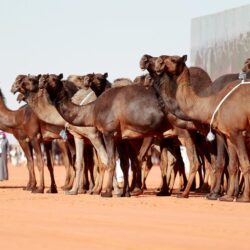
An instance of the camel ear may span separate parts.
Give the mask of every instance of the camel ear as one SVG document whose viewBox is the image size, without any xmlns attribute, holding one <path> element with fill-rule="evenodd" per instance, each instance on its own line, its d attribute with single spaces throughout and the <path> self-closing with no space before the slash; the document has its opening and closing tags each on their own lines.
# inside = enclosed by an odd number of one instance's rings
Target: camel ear
<svg viewBox="0 0 250 250">
<path fill-rule="evenodd" d="M 63 73 L 60 73 L 58 77 L 60 80 L 63 79 Z"/>
<path fill-rule="evenodd" d="M 162 64 L 163 62 L 163 60 L 162 56 L 161 56 L 157 58 L 158 63 Z"/>
<path fill-rule="evenodd" d="M 108 76 L 108 73 L 106 73 L 108 72 L 104 73 L 104 75 L 103 75 L 106 80 Z"/>
<path fill-rule="evenodd" d="M 184 55 L 181 57 L 181 61 L 185 63 L 187 59 L 187 55 Z"/>
<path fill-rule="evenodd" d="M 41 75 L 40 73 L 39 76 L 38 74 L 36 78 L 37 78 L 38 81 L 40 79 Z"/>
<path fill-rule="evenodd" d="M 142 60 L 145 62 L 149 61 L 148 60 L 148 55 L 144 54 L 146 55 L 143 55 Z"/>
</svg>

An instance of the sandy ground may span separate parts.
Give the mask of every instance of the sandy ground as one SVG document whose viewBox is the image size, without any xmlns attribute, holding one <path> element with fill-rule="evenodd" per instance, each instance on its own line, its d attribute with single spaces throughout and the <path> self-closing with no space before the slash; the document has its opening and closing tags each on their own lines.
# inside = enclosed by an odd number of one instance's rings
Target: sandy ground
<svg viewBox="0 0 250 250">
<path fill-rule="evenodd" d="M 27 171 L 25 167 L 10 167 L 10 181 L 0 182 L 0 243 L 1 249 L 34 249 L 38 250 L 45 249 L 137 249 L 250 249 L 250 204 L 226 203 L 205 200 L 202 196 L 193 195 L 188 199 L 179 199 L 175 197 L 157 197 L 152 194 L 137 197 L 125 198 L 110 198 L 106 199 L 99 196 L 84 195 L 72 196 L 67 196 L 59 188 L 59 194 L 33 194 L 22 189 L 27 179 Z M 154 167 L 148 179 L 148 188 L 156 188 L 159 184 L 160 168 Z M 57 183 L 59 187 L 63 184 L 64 172 L 64 167 L 56 167 L 55 172 Z M 48 173 L 46 169 L 46 184 L 49 185 Z"/>
</svg>

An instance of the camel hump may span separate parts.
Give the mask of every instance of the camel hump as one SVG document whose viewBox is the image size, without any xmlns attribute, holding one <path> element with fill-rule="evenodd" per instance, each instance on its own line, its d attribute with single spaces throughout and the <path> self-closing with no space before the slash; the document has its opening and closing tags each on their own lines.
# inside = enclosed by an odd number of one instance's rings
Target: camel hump
<svg viewBox="0 0 250 250">
<path fill-rule="evenodd" d="M 112 87 L 119 87 L 131 85 L 133 84 L 133 80 L 132 82 L 129 78 L 117 78 L 119 79 L 115 79 L 112 84 Z"/>
</svg>

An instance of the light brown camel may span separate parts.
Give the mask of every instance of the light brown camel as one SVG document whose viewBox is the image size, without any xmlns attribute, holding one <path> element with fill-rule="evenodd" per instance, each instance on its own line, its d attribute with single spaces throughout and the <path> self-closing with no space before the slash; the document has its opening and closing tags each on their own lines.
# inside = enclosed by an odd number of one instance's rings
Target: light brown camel
<svg viewBox="0 0 250 250">
<path fill-rule="evenodd" d="M 195 92 L 190 84 L 190 74 L 185 62 L 187 58 L 186 56 L 181 57 L 177 56 L 169 56 L 165 61 L 166 71 L 176 88 L 176 99 L 181 110 L 192 120 L 211 125 L 213 129 L 220 133 L 222 133 L 227 139 L 230 160 L 237 157 L 239 161 L 245 184 L 245 188 L 242 197 L 236 200 L 243 202 L 250 202 L 249 184 L 250 164 L 242 131 L 249 131 L 250 119 L 249 99 L 250 93 L 250 85 L 246 83 L 239 85 L 240 81 L 235 81 L 227 85 L 219 91 L 211 95 L 201 96 Z M 220 106 L 218 106 L 223 99 L 228 93 L 230 93 Z M 219 107 L 218 111 L 215 113 L 216 108 Z M 233 190 L 232 184 L 230 192 Z M 214 114 L 214 120 L 211 120 Z M 234 164 L 232 167 L 237 168 Z M 231 192 L 228 196 L 232 196 Z M 235 168 L 230 171 L 235 171 Z"/>
<path fill-rule="evenodd" d="M 56 193 L 57 190 L 54 178 L 53 168 L 49 151 L 50 145 L 49 141 L 58 136 L 55 136 L 55 128 L 52 128 L 41 122 L 33 112 L 30 107 L 26 105 L 14 111 L 7 108 L 5 104 L 4 98 L 0 90 L 0 125 L 4 131 L 11 133 L 17 138 L 27 158 L 27 162 L 29 173 L 29 180 L 26 189 L 31 190 L 35 193 L 44 193 L 44 170 L 43 172 L 44 164 L 40 144 L 44 142 L 47 156 L 48 168 L 50 173 L 51 181 L 51 186 L 48 192 Z M 35 152 L 37 157 L 37 165 L 39 170 L 40 178 L 39 185 L 36 189 L 36 181 L 34 169 L 33 148 Z"/>
<path fill-rule="evenodd" d="M 23 97 L 29 104 L 40 119 L 50 124 L 65 127 L 67 123 L 58 112 L 48 99 L 48 95 L 45 89 L 38 89 L 38 80 L 40 76 L 36 77 L 28 76 L 21 76 L 21 75 L 17 77 L 15 82 L 12 86 L 12 93 L 18 92 L 22 93 Z M 93 127 L 84 127 L 70 126 L 69 131 L 74 137 L 76 148 L 76 160 L 75 164 L 76 172 L 76 177 L 72 189 L 66 194 L 76 194 L 80 192 L 86 192 L 82 189 L 83 183 L 84 164 L 83 157 L 83 149 L 84 147 L 83 138 L 88 139 L 93 145 L 97 151 L 100 163 L 101 169 L 104 169 L 107 164 L 107 158 L 106 151 L 103 145 L 102 140 L 98 131 Z M 95 193 L 100 193 L 103 176 L 104 175 L 100 175 L 97 183 L 93 191 Z M 87 98 L 86 101 L 90 101 L 92 99 Z M 94 98 L 94 95 L 91 97 Z"/>
</svg>

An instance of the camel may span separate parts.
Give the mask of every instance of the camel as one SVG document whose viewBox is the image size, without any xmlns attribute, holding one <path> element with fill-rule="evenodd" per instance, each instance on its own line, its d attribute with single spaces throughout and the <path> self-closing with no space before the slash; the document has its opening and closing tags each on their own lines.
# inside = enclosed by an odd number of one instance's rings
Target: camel
<svg viewBox="0 0 250 250">
<path fill-rule="evenodd" d="M 77 126 L 95 126 L 103 135 L 109 158 L 108 181 L 106 188 L 106 192 L 102 193 L 102 196 L 107 197 L 112 197 L 112 181 L 114 172 L 115 162 L 114 158 L 115 140 L 152 136 L 158 136 L 162 137 L 163 132 L 172 127 L 167 120 L 159 105 L 153 88 L 148 89 L 135 85 L 110 89 L 106 91 L 93 102 L 86 105 L 80 106 L 72 103 L 63 87 L 61 80 L 63 76 L 62 74 L 58 75 L 44 75 L 40 78 L 39 83 L 40 88 L 47 88 L 50 99 L 62 116 L 70 123 Z M 190 151 L 191 161 L 197 161 L 196 165 L 199 164 L 198 159 L 194 157 L 194 147 L 189 147 L 193 149 Z M 139 120 L 139 115 L 135 106 L 138 108 L 143 110 L 142 115 Z M 145 103 L 151 103 L 152 106 L 149 109 Z M 189 190 L 191 185 L 186 185 L 189 192 Z M 130 101 L 128 106 L 127 102 L 128 98 Z M 111 102 L 106 100 L 114 100 Z M 185 197 L 188 194 L 184 193 Z"/>
<path fill-rule="evenodd" d="M 223 135 L 216 133 L 217 149 L 215 164 L 213 171 L 215 178 L 213 178 L 212 186 L 210 194 L 207 197 L 207 199 L 217 200 L 220 196 L 220 200 L 225 201 L 232 201 L 233 199 L 232 193 L 233 193 L 232 189 L 229 189 L 228 194 L 231 194 L 221 197 L 221 182 L 226 158 L 225 139 Z M 190 76 L 190 82 L 195 92 L 204 97 L 213 95 L 222 89 L 233 81 L 237 80 L 241 75 L 237 74 L 227 74 L 218 78 L 213 82 L 211 83 L 209 87 L 203 87 L 208 84 L 197 84 L 200 82 L 194 82 L 195 78 Z M 175 105 L 169 104 L 169 111 L 178 116 L 183 118 L 183 112 L 181 112 L 175 98 L 176 86 L 169 86 L 170 81 L 167 76 L 165 80 L 161 82 L 162 90 L 161 90 L 164 101 L 168 102 L 169 98 L 173 104 L 174 101 Z M 229 149 L 231 156 L 228 163 L 229 175 L 229 187 L 235 187 L 235 195 L 236 197 L 239 189 L 237 180 L 234 184 L 236 174 L 234 168 L 234 166 L 238 164 L 235 155 L 237 153 L 233 153 L 233 149 Z M 169 56 L 160 56 L 158 60 L 156 60 L 158 74 L 162 74 L 165 70 L 165 61 Z M 207 134 L 208 130 L 208 126 L 195 121 L 196 128 L 202 133 Z M 244 65 L 245 69 L 246 75 L 249 79 L 250 74 L 247 70 L 247 68 L 249 61 L 246 61 Z M 173 89 L 172 94 L 169 90 Z M 192 75 L 191 72 L 190 70 L 190 75 Z M 199 80 L 202 82 L 202 79 Z M 171 96 L 171 99 L 168 97 Z M 210 147 L 210 144 L 207 145 Z M 156 68 L 154 65 L 154 69 Z M 167 98 L 164 97 L 168 96 Z"/>
<path fill-rule="evenodd" d="M 166 81 L 167 76 L 162 74 L 157 74 L 160 72 L 156 72 L 155 64 L 156 64 L 157 57 L 153 57 L 149 55 L 143 55 L 140 61 L 140 69 L 149 71 L 149 75 L 142 76 L 135 79 L 136 83 L 144 84 L 142 85 L 147 86 L 151 86 L 153 85 L 156 91 L 159 102 L 165 112 L 168 116 L 172 123 L 176 125 L 177 127 L 186 128 L 190 130 L 197 130 L 197 124 L 190 123 L 188 118 L 178 107 L 174 98 L 174 88 L 169 88 L 167 93 L 161 91 L 162 82 Z M 198 67 L 191 67 L 190 70 L 191 79 L 191 83 L 196 91 L 198 92 L 212 84 L 211 78 L 209 76 L 206 71 Z M 206 153 L 206 150 L 200 150 L 198 146 L 197 149 L 200 155 L 204 160 L 205 164 L 205 181 L 201 191 L 207 191 L 207 182 L 211 172 L 211 160 L 214 161 L 214 152 L 212 151 L 212 155 Z M 191 179 L 193 179 L 195 174 L 196 170 L 192 168 L 191 173 Z M 171 110 L 175 110 L 175 115 L 171 115 Z M 173 131 L 173 135 L 176 135 L 176 131 Z M 169 130 L 166 135 L 170 135 Z M 176 114 L 181 120 L 177 119 Z M 216 163 L 221 165 L 221 162 Z M 190 131 L 190 133 L 194 133 Z M 186 122 L 182 121 L 185 120 Z"/>
<path fill-rule="evenodd" d="M 27 164 L 29 172 L 29 180 L 25 190 L 30 190 L 34 193 L 44 193 L 44 179 L 43 166 L 44 164 L 40 144 L 43 142 L 45 146 L 45 150 L 47 157 L 47 163 L 50 174 L 51 180 L 51 186 L 48 192 L 53 193 L 57 193 L 53 170 L 50 153 L 51 143 L 52 138 L 56 138 L 55 133 L 55 128 L 51 128 L 51 127 L 41 123 L 37 117 L 32 111 L 30 107 L 26 105 L 14 111 L 7 108 L 5 104 L 5 100 L 0 89 L 0 127 L 5 131 L 14 135 L 17 139 L 25 154 L 27 158 Z M 34 162 L 32 150 L 33 148 L 35 152 L 37 157 L 37 165 L 39 170 L 40 178 L 39 186 L 36 189 L 36 181 L 34 169 Z"/>
<path fill-rule="evenodd" d="M 12 86 L 12 93 L 20 92 L 22 97 L 32 108 L 39 118 L 49 124 L 53 124 L 64 128 L 68 124 L 58 112 L 48 99 L 47 91 L 38 88 L 38 81 L 40 76 L 27 76 L 19 75 Z M 72 126 L 68 127 L 70 134 L 73 135 L 76 147 L 76 159 L 75 163 L 76 175 L 72 189 L 66 192 L 66 194 L 73 195 L 80 193 L 85 193 L 86 191 L 82 189 L 83 183 L 83 176 L 84 171 L 83 152 L 84 143 L 83 142 L 83 138 L 86 139 L 86 138 L 90 141 L 97 151 L 100 162 L 100 168 L 104 169 L 107 163 L 107 155 L 101 139 L 100 134 L 94 127 L 84 127 Z M 99 179 L 94 188 L 93 193 L 100 193 L 103 175 L 99 175 Z M 64 80 L 64 86 L 68 86 Z M 68 96 L 72 97 L 71 92 Z M 94 96 L 90 97 L 94 99 Z"/>
<path fill-rule="evenodd" d="M 181 57 L 177 56 L 171 56 L 165 59 L 165 71 L 170 77 L 172 86 L 176 88 L 176 99 L 181 110 L 191 120 L 200 122 L 200 123 L 209 125 L 216 131 L 222 134 L 226 137 L 228 146 L 229 160 L 236 163 L 238 158 L 243 176 L 244 177 L 245 187 L 243 194 L 237 201 L 242 202 L 250 202 L 249 185 L 249 173 L 250 167 L 249 160 L 244 139 L 243 131 L 249 131 L 249 106 L 248 108 L 250 88 L 248 84 L 242 84 L 231 94 L 227 98 L 220 107 L 214 118 L 215 119 L 211 122 L 212 117 L 216 108 L 221 101 L 240 81 L 234 81 L 228 84 L 215 93 L 206 96 L 197 94 L 190 84 L 190 74 L 185 62 L 187 58 L 186 56 Z M 236 168 L 237 164 L 229 164 L 230 167 L 231 177 L 227 194 L 224 200 L 231 201 L 234 191 L 234 181 L 236 173 Z M 156 72 L 157 70 L 157 59 L 156 62 Z M 230 109 L 230 116 L 227 114 Z M 161 58 L 159 64 L 161 65 Z"/>
</svg>

